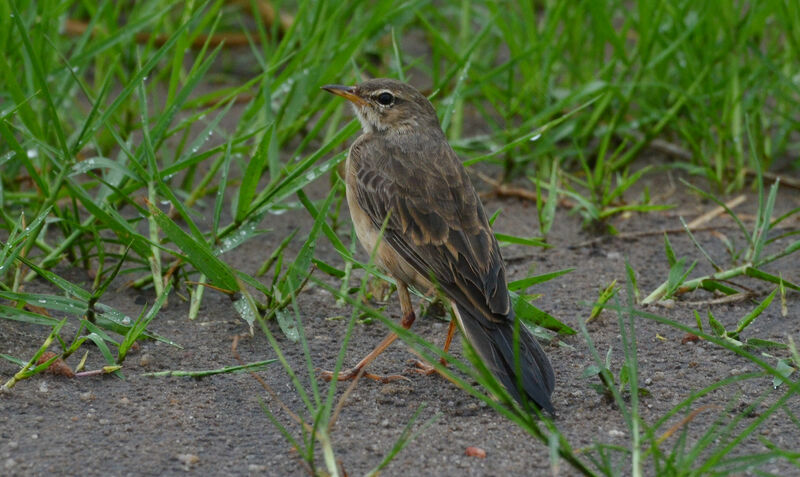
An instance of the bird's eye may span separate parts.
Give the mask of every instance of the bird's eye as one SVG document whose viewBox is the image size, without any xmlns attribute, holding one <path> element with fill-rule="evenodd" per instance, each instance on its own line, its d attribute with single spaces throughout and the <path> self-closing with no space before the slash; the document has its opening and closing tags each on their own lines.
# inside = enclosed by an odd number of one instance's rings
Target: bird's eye
<svg viewBox="0 0 800 477">
<path fill-rule="evenodd" d="M 377 99 L 378 103 L 382 105 L 387 106 L 392 104 L 394 100 L 394 96 L 390 93 L 388 92 L 384 92 L 380 94 L 379 94 L 376 99 Z"/>
</svg>

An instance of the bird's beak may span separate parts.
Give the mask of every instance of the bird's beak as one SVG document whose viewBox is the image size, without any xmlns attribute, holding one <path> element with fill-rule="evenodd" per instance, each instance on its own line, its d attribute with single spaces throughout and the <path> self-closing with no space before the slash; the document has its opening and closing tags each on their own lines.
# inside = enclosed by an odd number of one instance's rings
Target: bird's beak
<svg viewBox="0 0 800 477">
<path fill-rule="evenodd" d="M 360 96 L 355 93 L 356 89 L 355 86 L 331 85 L 326 85 L 321 88 L 333 94 L 343 97 L 357 105 L 362 106 L 366 104 L 366 101 Z"/>
</svg>

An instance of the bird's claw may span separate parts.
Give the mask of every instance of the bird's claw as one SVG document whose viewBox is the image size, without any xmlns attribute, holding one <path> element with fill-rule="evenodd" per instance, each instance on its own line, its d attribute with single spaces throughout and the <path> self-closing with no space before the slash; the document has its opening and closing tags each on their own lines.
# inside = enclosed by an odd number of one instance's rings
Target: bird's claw
<svg viewBox="0 0 800 477">
<path fill-rule="evenodd" d="M 408 368 L 407 371 L 417 373 L 423 375 L 430 375 L 438 373 L 437 369 L 435 367 L 420 360 L 409 360 L 414 367 Z M 446 365 L 446 361 L 442 361 L 442 365 Z"/>
</svg>

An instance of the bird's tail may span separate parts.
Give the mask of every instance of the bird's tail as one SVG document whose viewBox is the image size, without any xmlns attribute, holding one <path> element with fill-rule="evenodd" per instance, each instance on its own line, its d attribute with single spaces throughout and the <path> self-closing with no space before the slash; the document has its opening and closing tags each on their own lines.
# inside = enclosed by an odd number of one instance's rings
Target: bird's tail
<svg viewBox="0 0 800 477">
<path fill-rule="evenodd" d="M 475 316 L 477 312 L 458 305 L 459 320 L 467 339 L 478 354 L 485 365 L 517 401 L 523 403 L 519 391 L 520 385 L 528 399 L 551 414 L 555 412 L 550 399 L 554 386 L 554 374 L 550 363 L 540 345 L 523 324 L 519 325 L 519 368 L 522 376 L 517 377 L 517 368 L 514 356 L 514 315 L 501 322 L 488 321 L 484 316 Z"/>
</svg>

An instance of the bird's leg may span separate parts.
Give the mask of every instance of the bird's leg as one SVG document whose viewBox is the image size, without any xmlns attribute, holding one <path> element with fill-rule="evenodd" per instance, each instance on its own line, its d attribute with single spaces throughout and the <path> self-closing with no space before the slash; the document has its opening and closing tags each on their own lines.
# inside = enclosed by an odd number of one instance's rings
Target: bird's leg
<svg viewBox="0 0 800 477">
<path fill-rule="evenodd" d="M 435 367 L 420 360 L 415 360 L 414 365 L 415 367 L 410 370 L 421 374 L 428 375 L 435 373 L 436 371 Z M 456 319 L 452 316 L 443 349 L 443 352 L 448 352 L 456 327 Z M 443 366 L 447 366 L 447 361 L 441 357 L 440 362 Z"/>
<path fill-rule="evenodd" d="M 382 376 L 361 371 L 377 357 L 397 339 L 397 334 L 393 332 L 383 339 L 379 345 L 352 368 L 346 371 L 339 373 L 337 379 L 341 381 L 356 379 L 360 374 L 368 378 L 385 383 L 403 379 L 408 380 L 405 376 L 397 375 Z M 409 329 L 412 325 L 416 318 L 406 284 L 398 280 L 398 291 L 403 317 L 401 321 L 401 326 L 405 329 Z M 329 371 L 323 371 L 320 376 L 327 381 L 333 380 L 333 373 Z"/>
</svg>

